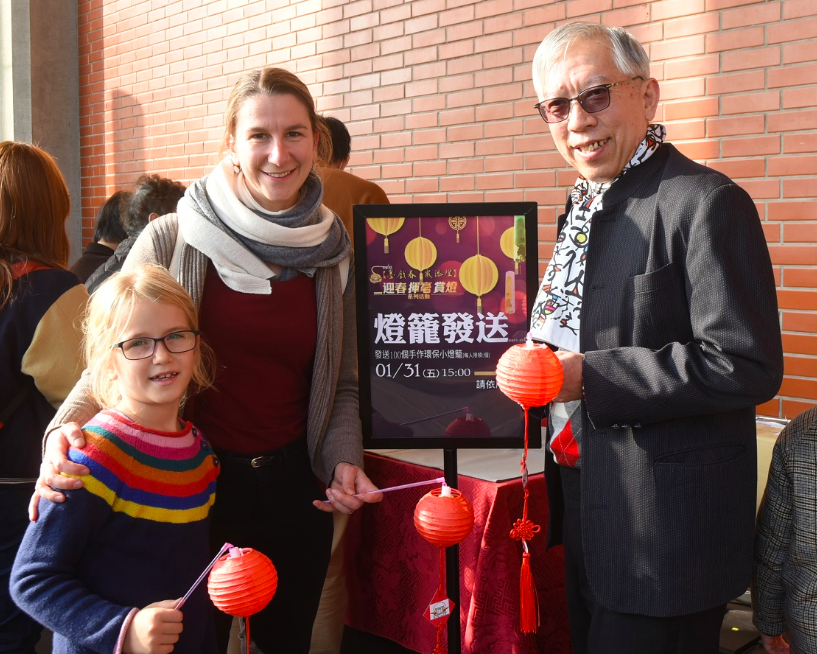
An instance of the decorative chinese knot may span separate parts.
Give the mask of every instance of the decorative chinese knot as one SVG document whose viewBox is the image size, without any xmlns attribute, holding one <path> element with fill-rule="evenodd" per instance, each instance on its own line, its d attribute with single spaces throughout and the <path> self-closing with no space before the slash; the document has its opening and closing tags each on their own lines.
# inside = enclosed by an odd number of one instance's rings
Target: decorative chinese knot
<svg viewBox="0 0 817 654">
<path fill-rule="evenodd" d="M 520 577 L 520 630 L 524 633 L 533 633 L 537 630 L 539 619 L 535 586 L 530 567 L 530 554 L 527 542 L 542 528 L 528 519 L 528 471 L 526 462 L 528 451 L 528 413 L 530 407 L 544 406 L 558 394 L 563 382 L 563 372 L 560 362 L 553 352 L 545 345 L 533 343 L 529 334 L 526 343 L 512 346 L 499 359 L 497 367 L 497 382 L 501 391 L 511 399 L 521 405 L 525 414 L 524 453 L 520 464 L 524 493 L 523 516 L 515 522 L 510 534 L 511 538 L 522 541 L 523 555 Z"/>
<path fill-rule="evenodd" d="M 276 592 L 278 580 L 277 571 L 269 558 L 262 553 L 250 548 L 230 547 L 229 552 L 216 561 L 208 579 L 208 592 L 215 606 L 225 613 L 245 619 L 246 630 L 247 652 L 250 653 L 250 631 L 249 616 L 261 611 L 270 601 Z"/>
<path fill-rule="evenodd" d="M 422 537 L 433 545 L 439 548 L 439 559 L 440 577 L 439 586 L 424 616 L 436 626 L 437 633 L 436 646 L 431 654 L 446 654 L 447 650 L 442 643 L 442 632 L 455 605 L 445 594 L 445 561 L 444 548 L 460 543 L 473 530 L 474 518 L 472 506 L 459 491 L 443 484 L 442 488 L 434 489 L 421 498 L 415 509 L 414 516 L 415 526 Z"/>
</svg>

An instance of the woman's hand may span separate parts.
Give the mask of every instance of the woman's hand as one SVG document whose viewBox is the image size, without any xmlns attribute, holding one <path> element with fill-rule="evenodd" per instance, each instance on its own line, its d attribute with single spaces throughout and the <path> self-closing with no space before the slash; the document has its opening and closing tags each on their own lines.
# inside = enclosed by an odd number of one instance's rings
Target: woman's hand
<svg viewBox="0 0 817 654">
<path fill-rule="evenodd" d="M 790 646 L 785 640 L 782 635 L 775 636 L 771 636 L 761 633 L 761 643 L 768 654 L 790 654 Z"/>
<path fill-rule="evenodd" d="M 72 490 L 83 487 L 83 481 L 61 475 L 62 472 L 74 475 L 86 475 L 90 473 L 86 466 L 71 462 L 68 458 L 68 448 L 73 447 L 81 449 L 85 444 L 80 427 L 77 423 L 67 423 L 61 427 L 51 432 L 47 437 L 44 457 L 40 467 L 40 475 L 35 486 L 35 492 L 30 502 L 29 509 L 29 517 L 31 521 L 36 521 L 38 516 L 38 505 L 41 498 L 58 503 L 65 501 L 64 494 L 51 488 Z"/>
<path fill-rule="evenodd" d="M 122 651 L 126 654 L 168 654 L 173 651 L 175 644 L 179 639 L 179 635 L 183 629 L 183 615 L 181 611 L 173 608 L 180 600 L 167 600 L 151 604 L 136 613 L 131 622 L 125 635 Z"/>
<path fill-rule="evenodd" d="M 318 501 L 313 502 L 314 507 L 327 512 L 337 510 L 347 514 L 351 514 L 365 503 L 373 503 L 380 502 L 383 497 L 382 493 L 365 494 L 360 497 L 353 496 L 378 489 L 366 475 L 361 468 L 347 462 L 341 462 L 336 465 L 330 485 L 326 492 L 329 503 Z"/>
</svg>

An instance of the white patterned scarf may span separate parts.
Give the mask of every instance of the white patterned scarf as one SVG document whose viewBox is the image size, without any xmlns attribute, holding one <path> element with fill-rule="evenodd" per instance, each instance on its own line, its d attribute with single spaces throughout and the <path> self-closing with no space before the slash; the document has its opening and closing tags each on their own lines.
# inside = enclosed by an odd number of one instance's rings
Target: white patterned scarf
<svg viewBox="0 0 817 654">
<path fill-rule="evenodd" d="M 537 296 L 531 316 L 531 333 L 534 338 L 566 350 L 580 352 L 579 338 L 586 258 L 590 237 L 592 216 L 603 207 L 604 192 L 631 169 L 647 160 L 658 148 L 665 139 L 665 128 L 659 124 L 652 124 L 648 128 L 646 137 L 639 145 L 634 156 L 615 179 L 606 183 L 594 183 L 582 177 L 578 178 L 570 194 L 571 208 L 556 243 L 552 257 L 548 265 Z"/>
<path fill-rule="evenodd" d="M 606 183 L 594 183 L 580 176 L 570 194 L 571 207 L 547 268 L 531 316 L 531 333 L 533 338 L 549 343 L 563 350 L 580 352 L 580 327 L 586 258 L 591 232 L 590 228 L 593 215 L 602 208 L 604 192 L 631 169 L 649 159 L 665 139 L 665 128 L 659 124 L 653 124 L 648 127 L 645 139 L 640 143 L 634 156 L 615 179 Z M 581 468 L 582 423 L 577 419 L 581 400 L 554 402 L 551 406 L 548 423 L 549 447 L 557 463 L 564 466 Z"/>
</svg>

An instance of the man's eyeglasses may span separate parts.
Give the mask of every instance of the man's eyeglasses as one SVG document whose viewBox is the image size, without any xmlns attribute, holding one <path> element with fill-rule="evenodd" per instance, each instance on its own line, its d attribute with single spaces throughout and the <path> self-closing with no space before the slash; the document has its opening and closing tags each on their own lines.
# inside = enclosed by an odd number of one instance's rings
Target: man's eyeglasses
<svg viewBox="0 0 817 654">
<path fill-rule="evenodd" d="M 172 353 L 181 353 L 193 350 L 196 346 L 200 331 L 194 330 L 185 330 L 171 333 L 163 337 L 158 338 L 148 337 L 136 337 L 114 344 L 113 347 L 121 349 L 126 359 L 131 360 L 138 360 L 148 358 L 154 355 L 155 349 L 158 342 L 163 342 L 167 350 Z"/>
<path fill-rule="evenodd" d="M 586 113 L 596 113 L 609 107 L 611 100 L 609 88 L 626 84 L 637 79 L 645 79 L 639 75 L 630 79 L 614 83 L 599 85 L 585 89 L 573 98 L 567 98 L 559 97 L 548 99 L 534 105 L 545 122 L 550 123 L 557 123 L 566 120 L 570 113 L 571 102 L 576 100 Z"/>
</svg>

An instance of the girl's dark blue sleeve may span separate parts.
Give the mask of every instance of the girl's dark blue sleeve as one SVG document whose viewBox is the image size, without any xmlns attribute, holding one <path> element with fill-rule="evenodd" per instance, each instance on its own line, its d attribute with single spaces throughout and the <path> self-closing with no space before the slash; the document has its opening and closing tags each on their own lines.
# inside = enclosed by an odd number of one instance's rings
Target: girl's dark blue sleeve
<svg viewBox="0 0 817 654">
<path fill-rule="evenodd" d="M 66 501 L 62 503 L 41 502 L 39 519 L 29 525 L 15 561 L 10 582 L 12 597 L 19 607 L 46 627 L 75 643 L 99 652 L 115 652 L 122 625 L 133 608 L 114 604 L 91 592 L 76 575 L 77 567 L 94 535 L 100 531 L 112 511 L 107 503 L 84 489 L 66 492 Z"/>
</svg>

